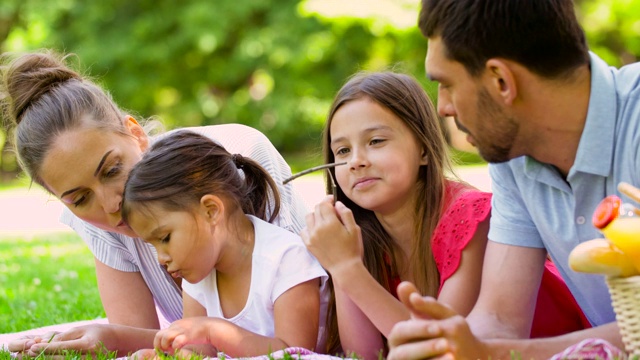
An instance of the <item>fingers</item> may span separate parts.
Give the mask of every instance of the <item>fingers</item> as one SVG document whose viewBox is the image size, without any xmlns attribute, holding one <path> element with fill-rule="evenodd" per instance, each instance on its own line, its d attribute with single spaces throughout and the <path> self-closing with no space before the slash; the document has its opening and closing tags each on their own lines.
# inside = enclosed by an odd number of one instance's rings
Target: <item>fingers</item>
<svg viewBox="0 0 640 360">
<path fill-rule="evenodd" d="M 402 281 L 397 287 L 397 295 L 400 300 L 409 310 L 413 310 L 413 306 L 409 300 L 411 293 L 417 293 L 419 294 L 418 290 L 413 283 L 406 281 Z"/>
<path fill-rule="evenodd" d="M 412 313 L 414 313 L 416 317 L 441 320 L 453 317 L 458 315 L 457 312 L 446 305 L 429 296 L 423 297 L 414 292 L 410 296 L 409 301 L 411 304 Z"/>
<path fill-rule="evenodd" d="M 443 334 L 437 323 L 429 320 L 411 320 L 399 322 L 393 327 L 388 340 L 390 351 L 387 359 L 391 359 L 395 360 L 402 359 L 431 358 L 443 356 L 450 351 L 448 340 L 438 337 Z"/>
<path fill-rule="evenodd" d="M 350 234 L 356 233 L 359 229 L 359 226 L 357 225 L 352 211 L 343 204 L 342 202 L 338 201 L 335 206 L 335 210 L 337 211 L 338 218 L 345 227 Z"/>
</svg>

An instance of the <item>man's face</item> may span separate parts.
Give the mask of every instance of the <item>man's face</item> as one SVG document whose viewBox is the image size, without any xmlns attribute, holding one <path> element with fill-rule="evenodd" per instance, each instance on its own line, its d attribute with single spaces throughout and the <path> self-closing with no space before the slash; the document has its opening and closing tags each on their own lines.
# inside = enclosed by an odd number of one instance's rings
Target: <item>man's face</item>
<svg viewBox="0 0 640 360">
<path fill-rule="evenodd" d="M 476 78 L 472 77 L 461 63 L 451 60 L 446 57 L 445 45 L 440 37 L 429 38 L 429 46 L 425 62 L 427 75 L 431 80 L 439 82 L 437 108 L 440 115 L 454 117 L 456 124 L 460 130 L 467 134 L 467 140 L 478 149 L 479 154 L 487 161 L 497 163 L 507 161 L 516 156 L 512 150 L 520 127 L 515 118 L 509 116 L 501 106 L 493 99 L 481 80 L 482 76 Z"/>
</svg>

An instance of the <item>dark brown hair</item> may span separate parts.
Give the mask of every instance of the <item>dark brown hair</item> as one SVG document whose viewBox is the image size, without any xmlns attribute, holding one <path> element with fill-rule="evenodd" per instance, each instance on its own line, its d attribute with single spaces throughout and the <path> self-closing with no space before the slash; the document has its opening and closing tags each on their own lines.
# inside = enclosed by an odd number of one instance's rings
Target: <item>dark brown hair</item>
<svg viewBox="0 0 640 360">
<path fill-rule="evenodd" d="M 126 114 L 120 110 L 107 92 L 66 65 L 67 58 L 52 51 L 42 51 L 20 55 L 4 54 L 2 58 L 2 80 L 0 88 L 4 117 L 12 120 L 15 126 L 13 144 L 16 150 L 20 167 L 37 183 L 44 186 L 40 171 L 43 161 L 55 139 L 64 132 L 82 126 L 108 129 L 126 135 L 124 121 Z"/>
<path fill-rule="evenodd" d="M 226 200 L 226 203 L 239 208 L 246 214 L 250 214 L 270 222 L 277 217 L 280 207 L 280 200 L 277 186 L 269 174 L 254 160 L 235 154 L 231 154 L 220 145 L 206 137 L 188 130 L 180 130 L 165 136 L 155 142 L 130 172 L 124 189 L 122 212 L 123 221 L 127 221 L 132 210 L 139 210 L 151 205 L 159 205 L 169 211 L 185 211 L 200 203 L 201 197 L 207 194 L 215 194 Z M 270 217 L 266 218 L 268 210 L 272 210 Z"/>
<path fill-rule="evenodd" d="M 573 1 L 569 0 L 423 0 L 418 25 L 424 36 L 428 38 L 440 36 L 446 49 L 446 56 L 450 59 L 461 63 L 473 77 L 479 75 L 488 60 L 492 58 L 502 58 L 516 61 L 540 76 L 550 78 L 568 76 L 578 67 L 589 63 L 589 55 L 584 33 L 576 18 Z"/>
<path fill-rule="evenodd" d="M 367 98 L 390 110 L 396 116 L 410 129 L 421 149 L 425 152 L 428 165 L 421 166 L 416 182 L 415 225 L 410 262 L 413 270 L 412 277 L 421 293 L 436 296 L 439 286 L 439 275 L 431 249 L 430 242 L 431 236 L 441 216 L 446 182 L 445 172 L 451 168 L 447 147 L 441 127 L 441 122 L 431 101 L 424 90 L 416 80 L 408 75 L 392 72 L 362 72 L 354 75 L 338 92 L 329 112 L 323 135 L 323 149 L 325 163 L 335 162 L 334 154 L 331 150 L 331 122 L 336 112 L 344 105 L 352 101 Z M 352 210 L 357 224 L 361 227 L 364 251 L 364 264 L 373 277 L 386 289 L 390 291 L 390 277 L 398 272 L 396 264 L 402 259 L 400 251 L 386 232 L 372 211 L 362 208 L 346 197 L 340 186 L 336 183 L 338 199 Z M 333 353 L 339 345 L 334 299 L 332 298 L 328 313 L 328 350 Z M 327 193 L 333 192 L 327 177 Z M 387 255 L 391 261 L 390 267 L 385 260 Z M 353 119 L 353 121 L 366 121 L 366 119 Z"/>
</svg>

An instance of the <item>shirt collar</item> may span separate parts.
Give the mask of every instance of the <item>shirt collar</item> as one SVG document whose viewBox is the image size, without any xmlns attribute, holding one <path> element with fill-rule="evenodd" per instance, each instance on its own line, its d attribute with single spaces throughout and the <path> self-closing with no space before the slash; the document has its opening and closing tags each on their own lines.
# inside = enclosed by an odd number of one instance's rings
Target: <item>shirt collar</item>
<svg viewBox="0 0 640 360">
<path fill-rule="evenodd" d="M 617 116 L 617 97 L 613 69 L 595 54 L 590 53 L 591 79 L 591 87 L 588 111 L 584 129 L 579 144 L 574 164 L 570 170 L 569 176 L 578 171 L 607 177 L 611 173 L 615 140 L 614 139 Z"/>
</svg>

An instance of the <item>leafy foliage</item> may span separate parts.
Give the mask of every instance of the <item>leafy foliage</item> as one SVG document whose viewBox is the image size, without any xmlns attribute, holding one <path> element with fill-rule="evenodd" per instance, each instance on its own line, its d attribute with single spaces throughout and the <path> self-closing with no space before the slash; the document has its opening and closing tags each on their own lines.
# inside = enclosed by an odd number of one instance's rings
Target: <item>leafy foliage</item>
<svg viewBox="0 0 640 360">
<path fill-rule="evenodd" d="M 358 70 L 400 69 L 415 76 L 435 99 L 435 86 L 425 79 L 423 66 L 427 43 L 415 25 L 399 26 L 393 21 L 383 21 L 381 14 L 366 14 L 366 7 L 384 7 L 382 14 L 409 13 L 417 20 L 419 0 L 376 0 L 359 7 L 352 4 L 361 0 L 321 1 L 339 9 L 353 8 L 351 15 L 323 15 L 320 11 L 310 10 L 313 0 L 226 0 L 156 1 L 4 0 L 0 5 L 0 51 L 21 51 L 46 47 L 77 54 L 79 65 L 110 90 L 119 104 L 143 117 L 158 115 L 169 128 L 231 122 L 247 124 L 263 131 L 282 152 L 312 163 L 319 162 L 320 135 L 327 111 L 335 92 L 348 77 Z M 636 61 L 640 55 L 640 2 L 627 0 L 576 0 L 577 5 L 591 48 L 614 66 Z"/>
</svg>

